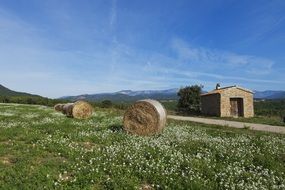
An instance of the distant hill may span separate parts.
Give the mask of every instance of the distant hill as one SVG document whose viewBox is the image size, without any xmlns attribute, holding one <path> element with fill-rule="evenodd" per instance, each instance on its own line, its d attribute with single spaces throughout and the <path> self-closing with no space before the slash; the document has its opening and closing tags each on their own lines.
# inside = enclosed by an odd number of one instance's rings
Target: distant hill
<svg viewBox="0 0 285 190">
<path fill-rule="evenodd" d="M 173 100 L 178 99 L 177 94 L 177 93 L 179 89 L 177 88 L 173 88 L 175 89 L 159 90 L 151 90 L 139 91 L 123 90 L 118 92 L 110 93 L 90 94 L 89 96 L 88 94 L 76 96 L 66 96 L 61 98 L 61 99 L 72 100 L 70 101 L 80 100 L 97 101 L 110 100 L 116 102 L 136 101 L 142 99 L 147 99 L 147 98 L 163 100 Z"/>
<path fill-rule="evenodd" d="M 268 90 L 264 91 L 254 91 L 254 98 L 259 99 L 284 99 L 285 97 L 285 91 L 279 91 Z"/>
<path fill-rule="evenodd" d="M 174 89 L 160 90 L 149 90 L 141 91 L 123 90 L 118 92 L 110 93 L 88 94 L 81 95 L 75 96 L 67 96 L 59 98 L 62 99 L 73 101 L 80 100 L 97 101 L 110 100 L 116 102 L 130 102 L 148 98 L 162 100 L 177 100 L 178 98 L 177 93 L 179 89 L 177 88 L 172 88 Z M 285 98 L 285 91 L 276 91 L 269 90 L 265 91 L 254 91 L 254 98 L 257 99 L 281 99 Z"/>
<path fill-rule="evenodd" d="M 0 103 L 9 103 L 28 104 L 33 104 L 49 106 L 53 106 L 57 103 L 63 103 L 67 102 L 66 100 L 62 100 L 52 99 L 45 97 L 28 93 L 23 92 L 19 92 L 8 89 L 10 88 L 5 87 L 2 85 L 0 85 Z"/>
<path fill-rule="evenodd" d="M 285 92 L 279 92 L 277 93 L 267 97 L 267 99 L 285 99 Z"/>
<path fill-rule="evenodd" d="M 40 97 L 42 96 L 27 93 L 23 92 L 19 92 L 11 90 L 8 88 L 0 84 L 0 96 L 6 96 L 11 97 L 15 96 L 28 97 Z"/>
</svg>

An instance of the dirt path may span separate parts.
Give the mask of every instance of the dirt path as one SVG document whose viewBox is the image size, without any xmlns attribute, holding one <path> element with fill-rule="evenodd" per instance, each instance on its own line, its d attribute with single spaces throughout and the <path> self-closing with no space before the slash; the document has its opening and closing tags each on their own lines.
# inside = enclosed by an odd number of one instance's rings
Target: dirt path
<svg viewBox="0 0 285 190">
<path fill-rule="evenodd" d="M 186 117 L 182 116 L 168 115 L 168 118 L 177 120 L 190 121 L 196 122 L 199 123 L 212 124 L 216 125 L 227 126 L 235 128 L 248 128 L 252 130 L 263 131 L 276 133 L 285 134 L 285 127 L 268 125 L 264 124 L 249 123 L 233 121 L 229 121 L 216 119 L 200 118 L 196 117 Z"/>
</svg>

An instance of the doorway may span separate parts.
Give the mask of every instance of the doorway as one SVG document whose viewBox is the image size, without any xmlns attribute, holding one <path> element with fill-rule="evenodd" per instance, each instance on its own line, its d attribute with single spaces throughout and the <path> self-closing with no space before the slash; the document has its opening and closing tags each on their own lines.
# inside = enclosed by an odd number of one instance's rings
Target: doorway
<svg viewBox="0 0 285 190">
<path fill-rule="evenodd" d="M 242 117 L 244 116 L 243 111 L 244 113 L 243 108 L 243 98 L 230 98 L 230 113 L 232 117 Z"/>
</svg>

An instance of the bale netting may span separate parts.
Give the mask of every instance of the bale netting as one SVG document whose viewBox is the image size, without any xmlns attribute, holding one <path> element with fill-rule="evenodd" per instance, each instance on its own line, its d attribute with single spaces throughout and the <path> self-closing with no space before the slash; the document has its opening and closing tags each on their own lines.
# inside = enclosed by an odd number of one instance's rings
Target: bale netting
<svg viewBox="0 0 285 190">
<path fill-rule="evenodd" d="M 66 115 L 68 117 L 73 117 L 79 119 L 86 119 L 91 117 L 92 115 L 93 110 L 92 106 L 88 103 L 84 101 L 78 101 L 74 103 L 68 103 L 63 105 L 62 109 L 62 113 Z"/>
<path fill-rule="evenodd" d="M 128 132 L 128 133 L 145 136 L 151 135 L 158 134 L 162 131 L 165 126 L 167 117 L 165 108 L 158 101 L 149 99 L 144 99 L 146 100 L 142 100 L 138 101 L 129 107 L 125 113 L 124 116 L 123 122 L 124 126 L 124 130 Z"/>
<path fill-rule="evenodd" d="M 62 111 L 64 104 L 57 104 L 54 106 L 54 110 L 60 112 Z"/>
</svg>

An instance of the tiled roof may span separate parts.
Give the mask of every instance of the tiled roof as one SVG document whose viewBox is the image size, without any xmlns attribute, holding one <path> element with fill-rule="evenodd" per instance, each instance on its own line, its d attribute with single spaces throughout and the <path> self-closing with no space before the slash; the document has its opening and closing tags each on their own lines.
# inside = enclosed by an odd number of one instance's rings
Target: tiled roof
<svg viewBox="0 0 285 190">
<path fill-rule="evenodd" d="M 207 93 L 201 94 L 201 96 L 204 96 L 214 94 L 218 94 L 219 92 L 219 94 L 223 92 L 225 90 L 231 88 L 235 88 L 251 93 L 253 93 L 251 90 L 237 86 L 235 85 L 236 86 L 231 86 L 225 87 L 218 89 L 216 89 Z"/>
</svg>

